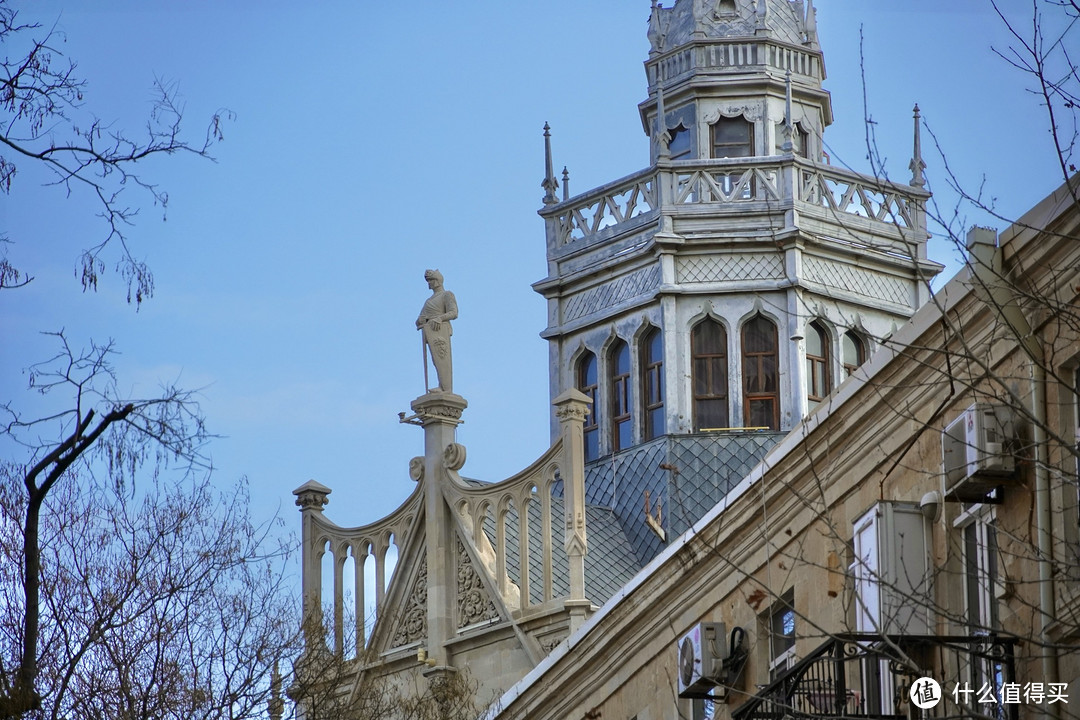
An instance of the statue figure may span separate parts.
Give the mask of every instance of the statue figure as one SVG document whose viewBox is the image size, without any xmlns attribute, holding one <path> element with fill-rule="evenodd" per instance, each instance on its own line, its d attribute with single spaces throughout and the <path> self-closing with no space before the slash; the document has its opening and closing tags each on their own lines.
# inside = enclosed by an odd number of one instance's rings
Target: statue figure
<svg viewBox="0 0 1080 720">
<path fill-rule="evenodd" d="M 437 391 L 452 393 L 452 366 L 451 343 L 452 328 L 450 322 L 458 317 L 458 310 L 453 292 L 444 290 L 442 274 L 437 270 L 429 270 L 423 275 L 433 293 L 425 302 L 416 323 L 416 328 L 423 333 L 425 387 L 430 393 L 431 389 L 427 388 L 428 380 L 427 352 L 430 351 L 431 358 L 436 370 L 438 385 Z"/>
</svg>

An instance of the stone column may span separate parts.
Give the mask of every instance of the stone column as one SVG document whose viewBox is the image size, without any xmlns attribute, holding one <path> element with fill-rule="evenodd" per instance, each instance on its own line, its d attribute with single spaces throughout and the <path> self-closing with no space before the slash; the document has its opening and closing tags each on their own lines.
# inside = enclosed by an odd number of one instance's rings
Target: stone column
<svg viewBox="0 0 1080 720">
<path fill-rule="evenodd" d="M 321 642 L 322 631 L 321 600 L 321 565 L 324 548 L 316 545 L 317 537 L 316 518 L 322 516 L 323 506 L 327 504 L 331 489 L 313 480 L 310 480 L 292 492 L 296 497 L 295 504 L 299 507 L 302 514 L 302 589 L 303 629 L 307 651 L 313 649 L 317 642 Z"/>
<path fill-rule="evenodd" d="M 560 469 L 563 486 L 565 517 L 565 549 L 569 562 L 569 577 L 570 595 L 565 604 L 570 613 L 570 629 L 571 633 L 583 624 L 591 604 L 585 595 L 584 572 L 584 558 L 587 553 L 587 533 L 585 511 L 583 423 L 591 401 L 583 392 L 570 388 L 555 399 L 556 415 L 559 421 L 563 446 L 563 455 Z"/>
<path fill-rule="evenodd" d="M 457 426 L 462 422 L 461 415 L 467 404 L 464 398 L 453 393 L 430 392 L 414 400 L 410 406 L 424 429 L 425 445 L 423 482 L 425 497 L 426 558 L 428 567 L 427 613 L 428 625 L 427 653 L 434 666 L 431 671 L 452 671 L 446 643 L 454 637 L 456 630 L 456 556 L 450 511 L 443 494 L 443 485 L 447 480 L 445 455 L 448 451 L 455 456 L 462 454 L 464 449 L 455 443 Z"/>
</svg>

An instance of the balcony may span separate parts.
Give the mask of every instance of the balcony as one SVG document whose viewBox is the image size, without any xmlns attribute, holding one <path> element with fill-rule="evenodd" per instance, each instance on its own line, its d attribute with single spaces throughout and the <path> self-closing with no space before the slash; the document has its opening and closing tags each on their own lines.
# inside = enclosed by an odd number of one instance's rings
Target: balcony
<svg viewBox="0 0 1080 720">
<path fill-rule="evenodd" d="M 1016 639 L 993 636 L 934 636 L 842 634 L 827 641 L 759 691 L 756 696 L 732 712 L 733 720 L 795 720 L 815 718 L 990 718 L 1017 720 L 1020 697 L 1015 677 L 1014 650 Z M 913 682 L 927 676 L 940 683 L 940 701 L 933 707 L 919 710 L 908 697 Z"/>
<path fill-rule="evenodd" d="M 542 209 L 540 213 L 548 222 L 548 259 L 560 258 L 655 225 L 660 215 L 671 217 L 678 227 L 680 220 L 748 213 L 782 213 L 794 209 L 819 232 L 842 241 L 849 237 L 865 244 L 868 235 L 881 250 L 905 257 L 923 257 L 926 236 L 924 205 L 928 192 L 796 157 L 779 155 L 762 157 L 682 160 L 662 163 Z"/>
</svg>

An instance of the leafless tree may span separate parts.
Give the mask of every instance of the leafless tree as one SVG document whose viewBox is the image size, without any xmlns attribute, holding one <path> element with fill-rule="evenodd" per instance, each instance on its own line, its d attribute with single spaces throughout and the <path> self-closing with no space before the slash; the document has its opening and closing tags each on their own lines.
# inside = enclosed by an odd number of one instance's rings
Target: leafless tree
<svg viewBox="0 0 1080 720">
<path fill-rule="evenodd" d="M 247 495 L 243 487 L 223 496 L 214 491 L 201 449 L 208 437 L 194 394 L 167 386 L 155 399 L 121 398 L 110 362 L 111 344 L 76 352 L 61 332 L 58 355 L 29 369 L 30 387 L 47 403 L 60 400 L 60 409 L 27 420 L 11 401 L 1 406 L 0 440 L 25 458 L 0 465 L 0 585 L 0 718 L 249 718 L 264 714 L 272 662 L 295 651 L 294 609 L 280 586 L 282 548 L 267 545 L 267 527 L 254 527 L 247 517 Z"/>
<path fill-rule="evenodd" d="M 8 115 L 0 125 L 0 191 L 11 194 L 20 163 L 34 163 L 52 173 L 51 185 L 67 194 L 88 192 L 96 200 L 105 225 L 100 237 L 82 251 L 77 268 L 84 289 L 96 289 L 100 277 L 106 270 L 106 248 L 119 245 L 116 267 L 128 285 L 128 302 L 139 304 L 153 295 L 153 275 L 146 263 L 136 258 L 129 243 L 129 230 L 140 208 L 123 192 L 131 187 L 144 191 L 154 205 L 166 211 L 168 192 L 141 174 L 138 164 L 153 156 L 188 153 L 208 159 L 211 144 L 222 139 L 222 124 L 232 114 L 222 109 L 212 116 L 204 138 L 192 143 L 182 133 L 183 108 L 178 98 L 175 85 L 159 79 L 154 84 L 156 100 L 142 133 L 137 135 L 119 130 L 91 114 L 84 108 L 85 81 L 78 76 L 75 62 L 64 55 L 59 46 L 66 39 L 62 30 L 32 22 L 23 22 L 9 0 L 0 0 L 0 42 L 6 50 L 0 62 L 0 106 Z M 33 278 L 0 254 L 0 289 L 23 286 Z M 12 242 L 12 238 L 0 237 L 1 242 Z"/>
</svg>

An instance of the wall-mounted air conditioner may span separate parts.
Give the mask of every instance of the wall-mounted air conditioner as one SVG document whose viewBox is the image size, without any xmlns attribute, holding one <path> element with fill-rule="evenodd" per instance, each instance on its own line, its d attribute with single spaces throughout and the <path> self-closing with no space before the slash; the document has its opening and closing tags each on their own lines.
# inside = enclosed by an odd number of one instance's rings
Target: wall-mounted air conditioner
<svg viewBox="0 0 1080 720">
<path fill-rule="evenodd" d="M 697 624 L 679 639 L 677 648 L 678 656 L 678 682 L 679 696 L 685 698 L 706 697 L 710 690 L 718 685 L 724 672 L 724 661 L 728 659 L 729 649 L 725 623 L 703 622 Z"/>
<path fill-rule="evenodd" d="M 1010 412 L 1007 408 L 983 403 L 970 406 L 946 427 L 942 443 L 944 472 L 946 476 L 947 499 L 973 502 L 981 500 L 1007 477 L 1015 473 L 1015 462 L 1011 445 L 1015 436 Z"/>
</svg>

